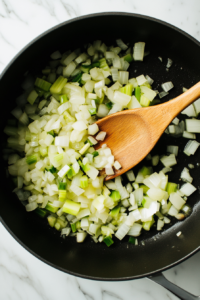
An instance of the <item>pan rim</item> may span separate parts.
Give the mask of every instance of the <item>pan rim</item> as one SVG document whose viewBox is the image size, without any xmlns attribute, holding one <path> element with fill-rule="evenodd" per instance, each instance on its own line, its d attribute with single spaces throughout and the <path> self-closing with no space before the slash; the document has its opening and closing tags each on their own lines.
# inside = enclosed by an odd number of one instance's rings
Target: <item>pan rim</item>
<svg viewBox="0 0 200 300">
<path fill-rule="evenodd" d="M 153 21 L 154 22 L 165 26 L 174 30 L 183 35 L 190 40 L 200 47 L 200 42 L 189 34 L 177 27 L 167 22 L 151 17 L 144 15 L 132 13 L 122 12 L 102 12 L 100 13 L 89 14 L 70 19 L 50 28 L 39 35 L 32 40 L 19 51 L 11 60 L 6 66 L 3 70 L 0 75 L 0 80 L 1 80 L 15 60 L 21 55 L 30 47 L 36 42 L 41 39 L 46 35 L 55 30 L 67 24 L 90 18 L 105 16 L 124 16 L 133 17 L 141 19 Z M 124 281 L 143 278 L 147 277 L 159 272 L 162 272 L 175 266 L 192 256 L 199 251 L 200 247 L 199 246 L 191 252 L 177 261 L 157 270 L 139 275 L 125 277 L 111 278 L 90 276 L 82 274 L 77 273 L 63 268 L 58 266 L 43 258 L 32 250 L 21 241 L 12 231 L 0 215 L 0 220 L 3 225 L 6 229 L 17 242 L 30 253 L 41 261 L 54 268 L 65 273 L 81 278 L 85 279 L 101 281 L 113 281 L 111 282 L 120 281 Z"/>
</svg>

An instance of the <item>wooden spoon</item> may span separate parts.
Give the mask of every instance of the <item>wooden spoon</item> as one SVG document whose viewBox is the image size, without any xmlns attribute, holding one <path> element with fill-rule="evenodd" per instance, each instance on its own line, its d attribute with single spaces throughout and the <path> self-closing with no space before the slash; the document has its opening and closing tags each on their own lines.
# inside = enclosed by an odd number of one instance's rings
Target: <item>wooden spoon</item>
<svg viewBox="0 0 200 300">
<path fill-rule="evenodd" d="M 110 180 L 122 174 L 132 168 L 145 158 L 155 145 L 167 127 L 176 116 L 185 108 L 197 99 L 200 95 L 200 82 L 199 82 L 187 91 L 174 99 L 162 104 L 144 108 L 138 108 L 129 110 L 125 110 L 108 116 L 97 121 L 100 131 L 105 131 L 107 134 L 105 140 L 97 145 L 96 149 L 100 148 L 102 144 L 107 144 L 115 158 L 120 163 L 122 167 L 120 170 L 116 170 L 114 175 L 110 175 L 105 178 L 105 180 Z"/>
</svg>

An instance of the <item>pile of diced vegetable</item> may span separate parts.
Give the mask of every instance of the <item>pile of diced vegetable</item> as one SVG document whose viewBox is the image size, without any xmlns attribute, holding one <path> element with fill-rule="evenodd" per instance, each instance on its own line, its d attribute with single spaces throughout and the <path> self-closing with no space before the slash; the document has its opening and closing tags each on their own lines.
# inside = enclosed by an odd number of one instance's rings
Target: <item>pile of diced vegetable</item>
<svg viewBox="0 0 200 300">
<path fill-rule="evenodd" d="M 159 156 L 149 154 L 146 159 L 152 162 L 152 167 L 143 166 L 136 175 L 132 169 L 125 174 L 126 180 L 119 176 L 112 181 L 104 182 L 105 176 L 114 174 L 116 170 L 121 168 L 120 161 L 115 161 L 112 151 L 104 143 L 99 150 L 95 150 L 94 145 L 106 138 L 106 132 L 100 131 L 95 121 L 108 115 L 127 109 L 132 109 L 156 104 L 160 102 L 159 98 L 165 97 L 173 87 L 173 82 L 166 82 L 161 85 L 163 90 L 159 92 L 152 89 L 153 80 L 148 75 L 142 74 L 135 78 L 129 78 L 128 67 L 136 61 L 142 61 L 145 56 L 145 43 L 141 42 L 135 43 L 133 48 L 126 45 L 123 41 L 118 39 L 115 46 L 108 47 L 99 40 L 89 45 L 84 46 L 84 52 L 79 49 L 62 54 L 58 51 L 52 53 L 50 62 L 42 71 L 41 76 L 36 78 L 30 91 L 30 84 L 24 84 L 28 90 L 28 96 L 24 101 L 23 97 L 17 99 L 18 106 L 10 113 L 16 118 L 8 121 L 4 131 L 8 136 L 5 152 L 8 160 L 8 170 L 17 187 L 13 190 L 24 205 L 27 211 L 34 211 L 42 217 L 46 217 L 50 226 L 60 231 L 62 236 L 76 236 L 77 242 L 83 242 L 88 235 L 96 242 L 105 242 L 108 247 L 113 243 L 113 237 L 122 240 L 126 235 L 130 236 L 129 242 L 137 246 L 137 238 L 143 230 L 149 231 L 151 227 L 156 225 L 158 231 L 166 224 L 170 223 L 170 218 L 174 217 L 180 220 L 190 214 L 191 208 L 186 203 L 187 198 L 197 189 L 192 185 L 192 179 L 189 169 L 185 167 L 180 175 L 181 180 L 185 182 L 181 187 L 177 183 L 169 182 L 167 174 L 177 162 L 178 146 L 172 145 L 167 146 L 167 155 Z M 181 136 L 190 139 L 184 150 L 185 155 L 193 155 L 199 146 L 195 133 L 200 133 L 200 120 L 195 119 L 200 111 L 200 99 L 182 112 L 191 118 L 180 122 L 176 117 L 166 131 L 171 136 Z M 153 172 L 153 167 L 158 165 L 160 160 L 164 167 L 159 172 Z M 168 59 L 167 68 L 171 67 L 172 61 Z M 104 168 L 106 175 L 99 175 Z M 191 164 L 189 168 L 195 167 Z"/>
</svg>

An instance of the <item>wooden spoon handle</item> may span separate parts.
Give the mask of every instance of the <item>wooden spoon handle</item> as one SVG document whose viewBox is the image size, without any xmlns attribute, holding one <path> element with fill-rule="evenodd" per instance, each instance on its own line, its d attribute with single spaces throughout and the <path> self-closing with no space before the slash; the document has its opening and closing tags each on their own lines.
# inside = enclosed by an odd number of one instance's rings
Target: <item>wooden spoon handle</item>
<svg viewBox="0 0 200 300">
<path fill-rule="evenodd" d="M 199 97 L 200 97 L 200 82 L 198 82 L 198 83 L 188 90 L 182 94 L 170 101 L 163 104 L 162 105 L 163 110 L 164 110 L 171 115 L 171 120 L 172 120 L 183 110 L 192 103 Z"/>
</svg>

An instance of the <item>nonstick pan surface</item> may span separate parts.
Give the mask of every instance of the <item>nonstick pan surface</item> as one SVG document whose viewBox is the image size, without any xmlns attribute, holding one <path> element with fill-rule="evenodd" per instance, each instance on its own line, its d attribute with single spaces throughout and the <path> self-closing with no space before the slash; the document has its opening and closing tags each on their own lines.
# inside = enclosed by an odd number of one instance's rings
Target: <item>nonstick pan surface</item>
<svg viewBox="0 0 200 300">
<path fill-rule="evenodd" d="M 200 206 L 199 202 L 200 196 L 198 190 L 188 199 L 188 204 L 192 205 L 193 210 L 191 215 L 183 221 L 172 219 L 171 225 L 165 225 L 164 230 L 158 233 L 155 227 L 149 232 L 144 232 L 139 239 L 139 246 L 129 245 L 127 237 L 120 241 L 116 239 L 114 245 L 108 249 L 104 243 L 96 244 L 88 237 L 83 244 L 77 244 L 74 238 L 61 239 L 59 232 L 49 227 L 46 220 L 42 219 L 33 213 L 27 213 L 23 206 L 12 192 L 11 182 L 6 174 L 7 166 L 1 155 L 0 208 L 1 221 L 14 238 L 24 247 L 34 255 L 46 263 L 58 269 L 68 273 L 86 278 L 100 280 L 124 280 L 138 278 L 150 275 L 156 272 L 164 270 L 182 261 L 197 251 L 200 245 Z M 2 138 L 1 143 L 1 150 L 5 146 L 6 140 L 3 130 L 9 117 L 11 109 L 15 107 L 15 99 L 22 93 L 21 84 L 27 73 L 38 74 L 48 61 L 49 55 L 56 50 L 65 51 L 69 49 L 74 49 L 94 40 L 100 39 L 108 45 L 113 45 L 116 38 L 121 38 L 132 46 L 135 42 L 142 41 L 146 42 L 146 48 L 150 53 L 142 62 L 133 62 L 129 68 L 130 78 L 143 74 L 147 74 L 155 80 L 153 88 L 161 91 L 160 84 L 167 81 L 172 81 L 175 87 L 164 100 L 169 100 L 182 93 L 182 87 L 189 88 L 200 80 L 200 43 L 182 31 L 164 22 L 144 16 L 125 13 L 101 13 L 77 18 L 61 24 L 46 32 L 37 38 L 22 50 L 6 68 L 1 76 L 0 85 L 1 105 L 0 117 Z M 178 164 L 174 167 L 174 171 L 169 175 L 169 181 L 178 182 L 183 167 L 193 163 L 196 167 L 190 171 L 196 187 L 200 186 L 200 170 L 198 166 L 200 162 L 200 148 L 194 156 L 187 157 L 182 151 L 187 140 L 182 138 L 175 138 L 163 135 L 153 151 L 154 154 L 165 154 L 167 145 L 178 145 L 180 150 L 178 158 Z M 166 69 L 167 58 L 173 59 L 173 65 L 168 72 Z M 135 173 L 142 164 L 148 165 L 146 160 L 134 169 Z M 183 232 L 179 238 L 175 235 L 179 231 Z M 157 57 L 162 57 L 162 63 Z M 160 164 L 157 169 L 162 169 Z"/>
</svg>

